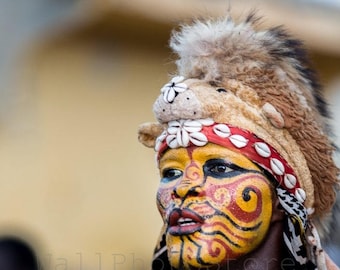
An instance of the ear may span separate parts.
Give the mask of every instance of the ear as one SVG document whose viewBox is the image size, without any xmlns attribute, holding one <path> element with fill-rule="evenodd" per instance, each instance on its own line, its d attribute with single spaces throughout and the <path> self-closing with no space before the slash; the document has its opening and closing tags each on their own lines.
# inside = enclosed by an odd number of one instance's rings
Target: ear
<svg viewBox="0 0 340 270">
<path fill-rule="evenodd" d="M 138 131 L 138 139 L 141 143 L 147 147 L 152 148 L 154 148 L 156 139 L 163 131 L 163 127 L 161 124 L 157 123 L 145 123 L 141 125 L 140 124 Z"/>
<path fill-rule="evenodd" d="M 284 119 L 281 113 L 277 111 L 275 107 L 271 104 L 267 102 L 262 106 L 262 109 L 264 114 L 274 127 L 278 128 L 280 129 L 284 127 L 285 125 Z"/>
</svg>

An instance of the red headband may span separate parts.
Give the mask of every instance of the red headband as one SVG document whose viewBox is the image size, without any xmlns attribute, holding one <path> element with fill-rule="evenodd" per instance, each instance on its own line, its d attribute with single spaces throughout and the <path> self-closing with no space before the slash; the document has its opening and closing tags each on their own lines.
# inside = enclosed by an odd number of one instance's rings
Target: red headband
<svg viewBox="0 0 340 270">
<path fill-rule="evenodd" d="M 172 121 L 168 123 L 168 129 L 161 134 L 157 139 L 156 147 L 155 148 L 158 153 L 158 161 L 165 149 L 172 148 L 187 147 L 191 145 L 203 146 L 210 142 L 234 150 L 241 153 L 260 166 L 272 174 L 282 187 L 294 195 L 302 204 L 307 196 L 302 188 L 301 188 L 294 171 L 284 158 L 270 145 L 254 134 L 246 130 L 227 124 L 218 124 L 210 119 L 202 119 L 200 120 L 182 120 Z"/>
</svg>

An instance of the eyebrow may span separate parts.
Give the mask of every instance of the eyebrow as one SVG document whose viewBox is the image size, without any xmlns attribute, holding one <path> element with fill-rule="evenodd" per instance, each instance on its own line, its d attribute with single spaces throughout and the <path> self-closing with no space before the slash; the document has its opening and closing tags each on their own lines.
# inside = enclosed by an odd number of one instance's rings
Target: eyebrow
<svg viewBox="0 0 340 270">
<path fill-rule="evenodd" d="M 159 161 L 159 165 L 165 162 L 179 162 L 179 163 L 189 159 L 189 157 L 187 156 L 183 156 L 182 152 L 180 155 L 177 151 L 176 153 L 173 151 L 170 152 L 170 150 L 166 152 L 165 152 L 162 156 Z"/>
</svg>

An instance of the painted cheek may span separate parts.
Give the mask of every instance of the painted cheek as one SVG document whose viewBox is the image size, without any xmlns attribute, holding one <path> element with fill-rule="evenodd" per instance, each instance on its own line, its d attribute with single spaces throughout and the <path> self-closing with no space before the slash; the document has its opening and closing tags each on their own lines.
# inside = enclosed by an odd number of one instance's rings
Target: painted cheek
<svg viewBox="0 0 340 270">
<path fill-rule="evenodd" d="M 159 187 L 158 191 L 157 192 L 157 207 L 162 217 L 165 218 L 165 215 L 167 210 L 170 206 L 172 202 L 172 196 L 171 196 L 173 189 L 173 187 Z"/>
<path fill-rule="evenodd" d="M 215 209 L 223 210 L 222 211 L 227 208 L 230 204 L 231 197 L 231 193 L 233 193 L 232 186 L 230 185 L 213 185 L 209 184 L 206 190 L 206 197 L 207 199 Z"/>
<path fill-rule="evenodd" d="M 249 177 L 234 187 L 234 191 L 232 195 L 230 207 L 229 205 L 228 210 L 239 222 L 249 224 L 255 224 L 261 222 L 264 228 L 269 221 L 268 218 L 268 212 L 271 216 L 271 206 L 272 204 L 271 189 L 267 181 L 259 177 Z"/>
<path fill-rule="evenodd" d="M 213 216 L 206 223 L 202 230 L 199 241 L 206 243 L 209 250 L 217 242 L 219 235 L 226 236 L 218 241 L 225 247 L 222 250 L 227 253 L 229 258 L 236 258 L 253 250 L 263 239 L 269 228 L 272 211 L 272 205 L 271 190 L 270 186 L 264 177 L 257 175 L 248 174 L 240 177 L 228 184 L 222 184 L 217 187 L 212 186 L 207 194 L 207 199 L 212 207 L 223 215 Z M 213 261 L 214 256 L 211 252 L 209 260 Z"/>
<path fill-rule="evenodd" d="M 244 215 L 244 219 L 258 218 L 261 214 L 263 207 L 263 203 L 271 203 L 271 195 L 270 186 L 262 176 L 254 175 L 248 174 L 250 175 L 243 175 L 235 180 L 228 181 L 231 183 L 223 184 L 217 182 L 213 183 L 209 182 L 206 189 L 206 196 L 208 201 L 212 204 L 214 208 L 224 212 L 232 213 L 236 217 L 242 218 Z"/>
</svg>

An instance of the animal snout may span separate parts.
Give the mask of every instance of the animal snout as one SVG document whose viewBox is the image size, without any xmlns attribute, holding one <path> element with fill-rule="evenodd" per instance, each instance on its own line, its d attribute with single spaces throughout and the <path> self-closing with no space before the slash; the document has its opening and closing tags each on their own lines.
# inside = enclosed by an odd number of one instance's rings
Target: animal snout
<svg viewBox="0 0 340 270">
<path fill-rule="evenodd" d="M 154 112 L 157 116 L 158 119 L 162 122 L 168 122 L 172 120 L 181 119 L 197 119 L 202 117 L 202 110 L 201 103 L 195 95 L 192 90 L 188 90 L 183 92 L 177 93 L 172 97 L 171 103 L 165 100 L 163 95 L 159 96 L 154 105 Z"/>
</svg>

